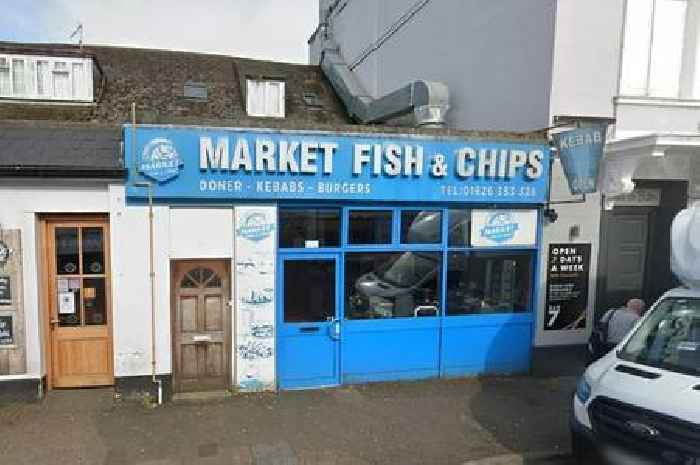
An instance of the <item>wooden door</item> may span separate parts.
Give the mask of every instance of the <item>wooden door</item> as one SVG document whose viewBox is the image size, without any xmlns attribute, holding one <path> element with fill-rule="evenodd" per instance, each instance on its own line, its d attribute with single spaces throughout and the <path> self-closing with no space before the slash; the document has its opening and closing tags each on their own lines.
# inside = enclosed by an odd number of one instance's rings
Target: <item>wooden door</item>
<svg viewBox="0 0 700 465">
<path fill-rule="evenodd" d="M 47 220 L 45 232 L 48 297 L 48 306 L 50 350 L 50 387 L 64 388 L 109 385 L 113 385 L 112 326 L 109 240 L 109 226 L 105 217 L 84 218 L 74 217 L 65 219 Z"/>
<path fill-rule="evenodd" d="M 228 262 L 221 260 L 185 260 L 172 262 L 173 318 L 173 335 L 174 387 L 177 392 L 200 391 L 224 389 L 229 388 L 230 332 L 230 279 Z"/>
</svg>

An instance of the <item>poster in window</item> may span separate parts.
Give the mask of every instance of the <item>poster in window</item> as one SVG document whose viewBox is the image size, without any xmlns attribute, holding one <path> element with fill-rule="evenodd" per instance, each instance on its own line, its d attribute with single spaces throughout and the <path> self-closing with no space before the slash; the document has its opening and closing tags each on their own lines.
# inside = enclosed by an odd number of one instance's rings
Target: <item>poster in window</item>
<svg viewBox="0 0 700 465">
<path fill-rule="evenodd" d="M 14 344 L 13 329 L 13 317 L 10 315 L 2 315 L 0 318 L 0 346 L 12 345 Z"/>
<path fill-rule="evenodd" d="M 591 243 L 582 243 L 570 244 L 550 244 L 547 262 L 547 280 L 544 325 L 545 331 L 580 330 L 585 330 L 588 304 L 589 273 L 591 248 Z"/>
<path fill-rule="evenodd" d="M 59 314 L 76 314 L 75 297 L 73 292 L 69 291 L 70 292 L 59 292 Z"/>
<path fill-rule="evenodd" d="M 12 303 L 11 280 L 10 276 L 0 276 L 0 305 L 11 305 Z"/>
</svg>

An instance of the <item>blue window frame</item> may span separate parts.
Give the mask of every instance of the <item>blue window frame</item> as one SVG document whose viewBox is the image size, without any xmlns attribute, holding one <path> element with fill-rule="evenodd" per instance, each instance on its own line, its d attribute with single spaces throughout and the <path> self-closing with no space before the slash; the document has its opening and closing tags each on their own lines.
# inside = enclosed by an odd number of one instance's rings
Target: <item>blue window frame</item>
<svg viewBox="0 0 700 465">
<path fill-rule="evenodd" d="M 539 264 L 537 251 L 541 240 L 541 212 L 538 216 L 537 243 L 530 247 L 479 248 L 470 246 L 470 227 L 471 211 L 495 206 L 471 205 L 374 205 L 325 203 L 318 205 L 279 205 L 281 221 L 286 210 L 305 208 L 337 209 L 341 212 L 339 245 L 325 248 L 279 248 L 280 260 L 287 256 L 318 256 L 333 252 L 338 256 L 338 293 L 340 325 L 340 376 L 343 383 L 406 379 L 439 376 L 461 376 L 469 374 L 523 372 L 529 368 L 535 318 L 532 311 L 537 300 L 536 278 Z M 347 301 L 359 284 L 349 282 L 350 278 L 378 286 L 382 286 L 381 271 L 385 272 L 402 259 L 407 262 L 411 255 L 431 257 L 437 266 L 434 278 L 422 280 L 437 288 L 433 295 L 426 291 L 412 292 L 411 299 L 386 299 L 382 298 Z M 363 212 L 371 212 L 362 220 L 371 225 L 369 218 L 386 217 L 391 213 L 390 241 L 386 241 L 386 224 L 380 226 L 382 239 L 363 244 L 350 238 L 350 217 L 361 218 Z M 484 278 L 479 290 L 490 296 L 478 310 L 455 290 L 469 285 L 469 279 L 483 273 L 490 266 L 489 279 Z M 473 276 L 463 269 L 450 267 L 450 257 L 464 258 L 466 265 L 474 269 Z M 390 264 L 375 271 L 371 261 L 380 257 Z M 406 222 L 418 220 L 418 233 L 411 232 Z M 460 298 L 465 307 L 454 312 L 449 309 Z M 429 241 L 406 240 L 408 236 L 417 234 Z M 351 278 L 346 271 L 352 267 L 356 268 Z M 373 238 L 372 232 L 361 236 Z M 374 281 L 366 277 L 373 272 Z"/>
<path fill-rule="evenodd" d="M 409 252 L 432 258 L 433 251 L 439 253 L 439 295 L 437 299 L 439 312 L 436 316 L 471 315 L 507 313 L 531 313 L 536 298 L 533 284 L 536 274 L 538 244 L 531 247 L 514 247 L 484 248 L 470 247 L 470 225 L 472 208 L 485 208 L 471 205 L 442 207 L 432 206 L 398 206 L 387 205 L 377 206 L 330 204 L 279 206 L 280 253 L 310 253 L 339 252 L 357 257 L 361 254 L 393 254 L 394 261 L 400 261 L 400 255 Z M 488 269 L 491 282 L 484 282 L 474 297 L 479 297 L 482 292 L 496 302 L 484 302 L 484 312 L 452 312 L 448 310 L 450 286 L 455 280 L 455 265 L 451 271 L 450 266 L 459 255 L 473 266 L 475 276 L 479 268 Z M 293 217 L 297 230 L 301 224 L 304 229 L 297 232 L 314 231 L 310 246 L 304 238 L 296 237 L 293 242 L 282 236 L 288 233 L 289 226 L 284 223 Z M 372 241 L 353 240 L 353 220 L 359 218 L 361 223 L 377 229 L 365 234 L 356 234 L 355 238 L 382 238 Z M 502 276 L 510 273 L 512 290 L 506 289 L 509 282 Z M 468 275 L 465 283 L 455 285 L 474 289 L 474 284 L 469 285 Z M 386 231 L 386 219 L 391 218 L 390 231 Z M 318 218 L 325 218 L 327 224 L 319 226 Z M 494 282 L 501 277 L 501 282 L 497 289 Z M 342 301 L 347 305 L 348 296 L 344 295 Z M 403 310 L 399 314 L 406 316 L 411 313 Z M 343 259 L 342 275 L 347 265 Z M 425 315 L 431 312 L 421 311 L 418 315 Z M 372 223 L 379 218 L 383 224 Z M 342 287 L 344 294 L 350 288 Z M 527 283 L 522 282 L 527 276 Z M 411 261 L 405 258 L 403 262 Z"/>
</svg>

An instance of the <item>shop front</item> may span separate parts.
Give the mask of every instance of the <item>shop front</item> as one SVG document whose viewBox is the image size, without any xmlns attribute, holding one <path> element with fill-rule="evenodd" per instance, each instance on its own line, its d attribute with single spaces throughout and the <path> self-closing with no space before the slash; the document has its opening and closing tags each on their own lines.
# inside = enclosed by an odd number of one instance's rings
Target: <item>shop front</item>
<svg viewBox="0 0 700 465">
<path fill-rule="evenodd" d="M 544 141 L 514 137 L 486 139 L 398 134 L 283 131 L 161 126 L 124 127 L 129 178 L 125 189 L 126 210 L 141 215 L 152 200 L 155 210 L 170 218 L 157 224 L 155 242 L 169 245 L 155 249 L 156 269 L 168 268 L 171 351 L 159 357 L 172 361 L 173 387 L 181 391 L 233 386 L 243 390 L 310 388 L 364 382 L 528 371 L 534 331 L 542 221 L 549 171 L 549 149 Z M 157 302 L 169 301 L 161 294 Z"/>
</svg>

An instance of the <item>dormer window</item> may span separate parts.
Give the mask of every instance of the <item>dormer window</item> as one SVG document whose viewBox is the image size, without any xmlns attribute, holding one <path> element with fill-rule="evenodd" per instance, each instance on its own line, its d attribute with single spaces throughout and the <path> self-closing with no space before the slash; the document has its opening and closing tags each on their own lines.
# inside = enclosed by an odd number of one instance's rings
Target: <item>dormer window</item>
<svg viewBox="0 0 700 465">
<path fill-rule="evenodd" d="M 71 101 L 90 102 L 93 98 L 92 60 L 88 58 L 37 56 L 33 55 L 0 55 L 0 98 L 35 100 Z"/>
<path fill-rule="evenodd" d="M 277 80 L 259 80 L 247 79 L 246 94 L 246 106 L 248 115 L 258 117 L 272 117 L 285 118 L 285 82 Z"/>
</svg>

